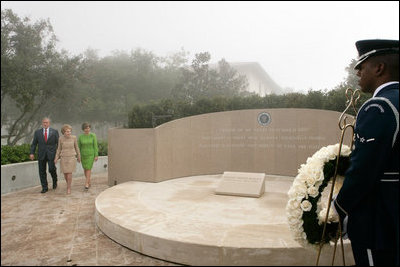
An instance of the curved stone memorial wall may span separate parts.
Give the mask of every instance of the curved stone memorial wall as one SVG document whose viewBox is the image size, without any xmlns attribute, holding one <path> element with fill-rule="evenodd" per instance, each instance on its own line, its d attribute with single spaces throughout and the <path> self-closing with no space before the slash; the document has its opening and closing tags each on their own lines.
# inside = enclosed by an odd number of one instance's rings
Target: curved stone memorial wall
<svg viewBox="0 0 400 267">
<path fill-rule="evenodd" d="M 310 109 L 253 109 L 212 113 L 183 118 L 163 124 L 153 129 L 123 129 L 115 128 L 109 129 L 108 137 L 109 147 L 109 186 L 129 181 L 158 182 L 180 177 L 209 174 L 219 174 L 225 171 L 240 172 L 252 172 L 278 175 L 295 176 L 300 165 L 309 157 L 323 146 L 339 143 L 340 131 L 338 127 L 339 112 Z M 348 133 L 344 141 L 350 140 Z"/>
</svg>

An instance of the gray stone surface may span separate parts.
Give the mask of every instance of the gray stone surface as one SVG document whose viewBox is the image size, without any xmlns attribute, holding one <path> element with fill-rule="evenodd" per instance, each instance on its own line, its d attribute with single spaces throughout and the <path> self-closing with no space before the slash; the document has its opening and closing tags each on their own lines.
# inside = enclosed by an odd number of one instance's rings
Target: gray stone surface
<svg viewBox="0 0 400 267">
<path fill-rule="evenodd" d="M 187 265 L 218 266 L 273 266 L 314 265 L 318 252 L 301 247 L 293 238 L 287 222 L 285 208 L 288 199 L 287 192 L 293 182 L 293 177 L 275 176 L 267 175 L 265 183 L 266 192 L 260 198 L 223 195 L 215 195 L 215 190 L 223 174 L 184 177 L 156 183 L 132 181 L 116 185 L 100 193 L 96 200 L 96 223 L 103 233 L 119 243 L 138 252 L 158 258 Z M 319 265 L 330 265 L 334 246 L 324 246 Z M 354 264 L 350 245 L 347 241 L 345 248 L 347 264 Z M 336 264 L 341 264 L 340 258 L 341 254 L 336 253 Z"/>
<path fill-rule="evenodd" d="M 41 187 L 39 186 L 1 195 L 1 266 L 134 266 L 171 266 L 176 264 L 156 259 L 136 252 L 124 247 L 110 239 L 99 230 L 95 223 L 94 216 L 95 211 L 94 206 L 95 199 L 99 193 L 108 188 L 107 181 L 107 173 L 92 176 L 92 185 L 88 191 L 84 191 L 84 177 L 73 178 L 71 195 L 66 195 L 66 184 L 61 176 L 57 190 L 50 189 L 45 195 L 40 193 Z"/>
<path fill-rule="evenodd" d="M 107 184 L 107 173 L 93 175 L 92 185 L 88 192 L 84 190 L 84 177 L 77 177 L 72 180 L 72 195 L 66 195 L 66 183 L 60 178 L 58 189 L 54 190 L 50 189 L 46 194 L 40 194 L 40 186 L 1 195 L 1 266 L 8 266 L 144 266 L 179 266 L 180 264 L 154 258 L 132 250 L 112 240 L 97 227 L 95 221 L 95 200 L 99 194 L 109 188 Z M 278 225 L 270 225 L 268 229 L 261 229 L 256 225 L 247 229 L 242 227 L 235 230 L 236 235 L 232 235 L 225 241 L 240 244 L 243 238 L 256 242 L 261 241 L 268 245 L 275 244 L 269 251 L 271 255 L 257 264 L 248 263 L 244 265 L 279 265 L 282 260 L 292 259 L 293 265 L 314 265 L 316 254 L 298 247 L 287 248 L 283 254 L 276 254 L 273 250 L 280 249 L 278 244 L 273 243 L 275 238 L 285 238 L 288 232 Z M 288 190 L 288 181 L 278 176 L 266 184 L 268 193 L 261 198 L 282 195 L 282 190 Z M 201 191 L 193 195 L 189 184 L 183 178 L 180 184 L 186 192 L 180 200 L 193 203 L 203 200 Z M 235 247 L 225 247 L 221 252 L 220 257 L 231 258 L 236 257 L 238 252 Z M 242 246 L 241 251 L 249 260 L 260 258 L 253 248 Z M 187 231 L 177 220 L 176 224 L 170 224 L 170 229 L 184 235 Z M 229 221 L 238 223 L 247 214 L 236 214 L 235 216 L 225 218 Z M 215 235 L 218 230 L 212 227 L 204 239 L 208 240 L 210 236 Z M 291 253 L 297 250 L 301 259 L 305 259 L 309 264 L 297 260 Z M 151 250 L 156 250 L 159 243 L 155 242 L 144 245 Z M 330 265 L 330 257 L 324 256 L 319 265 Z M 257 228 L 270 237 L 266 238 L 253 233 Z M 173 252 L 183 248 L 176 248 L 172 241 L 169 247 Z M 283 217 L 270 216 L 269 220 L 279 220 Z M 192 251 L 200 258 L 202 250 Z M 284 204 L 275 203 L 277 209 L 281 209 Z M 217 196 L 210 191 L 215 197 L 224 198 L 232 198 L 229 196 Z M 189 221 L 185 226 L 197 226 Z M 336 260 L 334 265 L 341 265 L 341 260 Z M 251 201 L 260 200 L 253 198 L 242 198 Z M 195 185 L 199 186 L 205 183 L 197 181 Z M 345 263 L 350 265 L 355 263 L 350 260 Z M 157 194 L 153 194 L 153 199 L 157 201 Z M 193 265 L 200 265 L 202 261 L 198 261 Z M 285 247 L 291 244 L 280 243 Z M 146 229 L 147 224 L 141 225 Z M 141 240 L 134 240 L 139 244 Z M 241 198 L 231 197 L 236 200 Z M 210 257 L 209 254 L 202 257 Z"/>
</svg>

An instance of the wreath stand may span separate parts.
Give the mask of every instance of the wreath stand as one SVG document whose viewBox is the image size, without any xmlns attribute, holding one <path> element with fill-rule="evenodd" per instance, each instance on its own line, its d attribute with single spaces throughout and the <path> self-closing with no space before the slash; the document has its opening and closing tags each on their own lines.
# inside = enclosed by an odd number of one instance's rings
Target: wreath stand
<svg viewBox="0 0 400 267">
<path fill-rule="evenodd" d="M 332 197 L 336 180 L 338 167 L 339 165 L 339 160 L 343 143 L 344 136 L 347 129 L 350 128 L 352 137 L 354 133 L 354 129 L 355 119 L 349 123 L 346 122 L 347 118 L 346 112 L 352 107 L 356 115 L 357 114 L 356 105 L 360 97 L 360 92 L 358 89 L 354 90 L 348 88 L 345 93 L 347 99 L 346 103 L 347 105 L 344 111 L 340 115 L 338 124 L 341 131 L 341 135 L 339 145 L 339 149 L 336 160 L 336 164 L 334 174 L 332 180 L 332 185 L 329 196 L 328 201 L 327 208 L 321 240 L 317 257 L 316 266 L 318 266 L 321 252 L 324 242 L 323 242 L 325 235 L 326 230 L 326 226 L 328 219 Z M 343 266 L 345 266 L 344 248 L 343 244 L 342 233 L 342 227 L 339 219 L 338 231 L 335 239 L 333 255 L 332 260 L 332 265 L 333 267 L 336 252 L 337 244 L 338 239 L 340 239 L 342 254 Z M 352 151 L 353 143 L 353 137 L 351 140 L 350 148 Z"/>
</svg>

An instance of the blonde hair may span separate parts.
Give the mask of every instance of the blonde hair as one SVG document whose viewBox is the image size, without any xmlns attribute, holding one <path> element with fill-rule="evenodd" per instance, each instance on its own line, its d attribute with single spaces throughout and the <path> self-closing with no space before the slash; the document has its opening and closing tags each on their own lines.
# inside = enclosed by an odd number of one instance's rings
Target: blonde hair
<svg viewBox="0 0 400 267">
<path fill-rule="evenodd" d="M 72 126 L 68 124 L 64 124 L 62 128 L 61 129 L 61 133 L 64 134 L 67 129 L 70 129 L 72 132 Z"/>
</svg>

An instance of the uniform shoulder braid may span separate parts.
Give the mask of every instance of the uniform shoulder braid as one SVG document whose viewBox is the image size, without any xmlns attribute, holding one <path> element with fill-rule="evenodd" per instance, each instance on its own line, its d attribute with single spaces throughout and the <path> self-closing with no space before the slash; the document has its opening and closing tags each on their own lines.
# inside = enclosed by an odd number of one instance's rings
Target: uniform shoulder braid
<svg viewBox="0 0 400 267">
<path fill-rule="evenodd" d="M 356 141 L 360 141 L 360 143 L 366 143 L 374 141 L 378 141 L 380 137 L 385 139 L 386 138 L 390 139 L 393 147 L 397 135 L 399 130 L 399 113 L 397 109 L 391 101 L 384 97 L 374 97 L 365 102 L 357 115 L 357 118 L 355 136 Z M 383 135 L 387 137 L 381 136 Z"/>
</svg>

